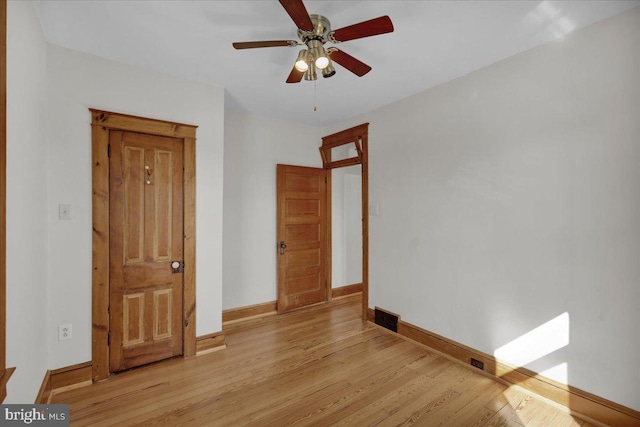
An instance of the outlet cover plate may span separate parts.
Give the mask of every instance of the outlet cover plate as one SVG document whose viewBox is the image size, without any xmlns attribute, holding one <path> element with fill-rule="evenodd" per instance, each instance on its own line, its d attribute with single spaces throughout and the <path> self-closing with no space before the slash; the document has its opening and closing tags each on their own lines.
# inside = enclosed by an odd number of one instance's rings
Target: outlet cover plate
<svg viewBox="0 0 640 427">
<path fill-rule="evenodd" d="M 72 324 L 62 324 L 64 325 L 59 325 L 59 335 L 58 337 L 59 341 L 72 339 Z"/>
<path fill-rule="evenodd" d="M 479 369 L 484 370 L 484 364 L 483 362 L 473 358 L 471 358 L 470 361 L 471 365 Z"/>
</svg>

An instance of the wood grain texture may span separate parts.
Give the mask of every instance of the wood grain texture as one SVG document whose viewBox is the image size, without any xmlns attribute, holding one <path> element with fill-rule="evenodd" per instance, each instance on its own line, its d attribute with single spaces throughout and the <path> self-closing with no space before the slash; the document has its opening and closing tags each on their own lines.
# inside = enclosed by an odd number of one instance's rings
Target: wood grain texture
<svg viewBox="0 0 640 427">
<path fill-rule="evenodd" d="M 367 320 L 368 314 L 369 292 L 369 177 L 368 154 L 368 123 L 361 125 L 362 130 L 359 147 L 361 148 L 362 170 L 362 261 L 362 308 L 361 315 L 363 320 Z"/>
<path fill-rule="evenodd" d="M 582 418 L 606 425 L 628 427 L 640 425 L 640 413 L 624 406 L 579 389 L 539 375 L 533 371 L 501 361 L 492 356 L 401 320 L 398 321 L 398 334 L 427 346 L 441 353 L 466 365 L 470 363 L 471 358 L 482 361 L 484 365 L 484 371 L 510 384 L 516 385 L 563 406 L 568 407 L 571 412 Z M 369 310 L 370 321 L 374 311 Z"/>
<path fill-rule="evenodd" d="M 278 301 L 277 308 L 280 313 L 324 301 L 328 298 L 326 263 L 327 259 L 327 234 L 326 173 L 324 169 L 278 164 L 277 169 L 277 229 L 278 253 L 277 257 L 278 271 Z"/>
<path fill-rule="evenodd" d="M 159 425 L 272 426 L 295 425 L 319 426 L 390 425 L 495 426 L 499 425 L 520 426 L 525 425 L 582 426 L 584 421 L 530 394 L 504 384 L 409 340 L 361 320 L 361 299 L 357 296 L 294 311 L 283 315 L 259 317 L 243 322 L 237 322 L 224 329 L 227 346 L 225 350 L 187 359 L 178 358 L 115 375 L 107 380 L 80 389 L 54 394 L 51 402 L 70 404 L 71 426 Z"/>
<path fill-rule="evenodd" d="M 49 403 L 49 401 L 51 394 L 51 371 L 47 370 L 44 377 L 40 388 L 35 400 L 34 404 L 45 404 Z M 91 378 L 91 371 L 90 376 Z"/>
<path fill-rule="evenodd" d="M 196 232 L 196 141 L 195 136 L 184 138 L 184 188 L 183 192 L 184 198 L 184 258 L 185 264 L 183 276 L 184 285 L 183 306 L 183 357 L 195 356 L 196 352 Z"/>
<path fill-rule="evenodd" d="M 338 298 L 355 294 L 362 292 L 362 283 L 358 283 L 335 288 L 332 289 L 332 298 Z"/>
<path fill-rule="evenodd" d="M 93 379 L 98 380 L 107 378 L 109 371 L 109 350 L 108 346 L 109 320 L 109 199 L 109 160 L 108 156 L 109 134 L 108 129 L 92 121 L 92 221 L 93 225 L 92 238 L 92 345 Z"/>
<path fill-rule="evenodd" d="M 353 127 L 333 134 L 322 137 L 322 143 L 323 147 L 329 147 L 331 148 L 351 142 L 359 138 L 358 137 L 368 133 L 368 127 L 369 123 L 364 123 Z"/>
<path fill-rule="evenodd" d="M 34 404 L 49 404 L 53 393 L 66 391 L 91 384 L 93 376 L 92 362 L 85 362 L 53 370 L 47 370 L 35 401 Z"/>
<path fill-rule="evenodd" d="M 6 368 L 1 371 L 0 372 L 0 402 L 4 401 L 6 397 L 6 386 L 9 380 L 15 371 L 16 367 L 12 367 L 10 368 Z"/>
<path fill-rule="evenodd" d="M 183 274 L 172 272 L 171 261 L 183 261 L 183 140 L 179 138 L 120 131 L 111 131 L 109 140 L 111 149 L 110 166 L 110 296 L 110 371 L 114 372 L 182 354 Z"/>
<path fill-rule="evenodd" d="M 220 331 L 215 333 L 209 334 L 202 336 L 196 338 L 197 345 L 196 346 L 196 355 L 200 356 L 211 352 L 221 350 L 226 348 L 225 341 L 225 336 L 224 332 Z"/>
<path fill-rule="evenodd" d="M 334 161 L 328 162 L 323 166 L 327 169 L 332 169 L 351 166 L 361 164 L 361 162 L 359 158 L 353 157 L 355 158 L 350 158 Z"/>
<path fill-rule="evenodd" d="M 341 42 L 388 33 L 395 31 L 391 20 L 387 15 L 354 24 L 334 30 L 334 39 Z"/>
<path fill-rule="evenodd" d="M 270 301 L 268 302 L 223 310 L 222 317 L 223 324 L 226 323 L 240 320 L 257 316 L 269 314 L 277 314 L 277 301 Z"/>
<path fill-rule="evenodd" d="M 231 43 L 234 48 L 239 50 L 244 49 L 264 48 L 271 47 L 290 47 L 295 46 L 299 42 L 292 40 L 274 40 L 270 41 L 260 41 L 238 42 Z"/>
<path fill-rule="evenodd" d="M 74 386 L 86 385 L 92 381 L 92 362 L 86 362 L 50 371 L 50 387 L 52 392 L 54 392 L 58 389 Z"/>
<path fill-rule="evenodd" d="M 197 126 L 166 121 L 142 117 L 123 114 L 94 109 L 89 109 L 92 115 L 92 124 L 109 129 L 131 131 L 155 135 L 180 138 L 191 138 L 195 139 Z"/>
<path fill-rule="evenodd" d="M 195 315 L 195 144 L 196 126 L 138 117 L 93 109 L 90 109 L 92 121 L 92 202 L 93 227 L 92 250 L 92 354 L 93 378 L 96 382 L 109 376 L 109 348 L 108 344 L 109 324 L 109 162 L 108 152 L 110 132 L 119 130 L 180 138 L 184 140 L 184 254 L 185 268 L 183 278 L 184 282 L 183 319 L 183 356 L 193 356 L 196 352 Z"/>
<path fill-rule="evenodd" d="M 6 364 L 6 265 L 6 134 L 6 69 L 7 65 L 6 56 L 7 6 L 7 0 L 0 0 L 0 117 L 0 374 L 4 375 Z M 0 387 L 0 404 L 6 396 L 6 381 Z"/>
<path fill-rule="evenodd" d="M 299 29 L 303 30 L 307 32 L 312 32 L 314 28 L 313 22 L 310 17 L 302 0 L 279 0 L 281 4 Z"/>
</svg>

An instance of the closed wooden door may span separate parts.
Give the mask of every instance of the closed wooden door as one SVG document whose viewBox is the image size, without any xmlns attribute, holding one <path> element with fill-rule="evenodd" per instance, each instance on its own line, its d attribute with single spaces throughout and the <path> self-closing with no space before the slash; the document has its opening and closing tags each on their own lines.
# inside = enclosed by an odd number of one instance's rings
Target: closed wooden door
<svg viewBox="0 0 640 427">
<path fill-rule="evenodd" d="M 130 132 L 112 131 L 110 135 L 110 358 L 110 371 L 114 372 L 182 354 L 182 317 L 183 273 L 174 271 L 172 263 L 183 260 L 183 140 Z"/>
<path fill-rule="evenodd" d="M 278 211 L 277 216 L 278 242 L 278 311 L 283 312 L 327 300 L 326 275 L 326 236 L 327 228 L 326 189 L 326 171 L 322 169 L 278 164 L 277 169 L 277 199 Z"/>
</svg>

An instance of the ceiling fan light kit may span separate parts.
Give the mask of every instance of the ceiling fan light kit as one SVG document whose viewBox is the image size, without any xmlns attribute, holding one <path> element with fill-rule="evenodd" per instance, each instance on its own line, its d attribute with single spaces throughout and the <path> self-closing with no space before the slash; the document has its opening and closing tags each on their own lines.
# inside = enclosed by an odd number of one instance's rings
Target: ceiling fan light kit
<svg viewBox="0 0 640 427">
<path fill-rule="evenodd" d="M 308 51 L 306 50 L 301 50 L 298 55 L 298 57 L 295 64 L 295 68 L 299 71 L 302 72 L 306 72 L 309 67 L 308 64 Z"/>
<path fill-rule="evenodd" d="M 317 73 L 315 67 L 309 67 L 304 76 L 304 79 L 308 81 L 312 81 L 317 80 Z"/>
<path fill-rule="evenodd" d="M 237 49 L 247 49 L 269 47 L 293 47 L 305 45 L 307 49 L 302 49 L 298 54 L 296 61 L 286 81 L 288 83 L 298 83 L 303 79 L 310 81 L 317 80 L 317 73 L 316 69 L 320 70 L 324 78 L 332 77 L 336 72 L 332 62 L 336 62 L 358 76 L 361 77 L 371 71 L 371 67 L 348 54 L 334 47 L 325 49 L 324 44 L 328 42 L 336 43 L 393 32 L 393 25 L 388 15 L 355 24 L 332 31 L 330 21 L 324 16 L 315 14 L 309 15 L 302 0 L 279 0 L 298 28 L 297 33 L 300 41 L 288 40 L 237 42 L 232 45 Z"/>
<path fill-rule="evenodd" d="M 329 64 L 326 68 L 325 67 L 322 71 L 323 78 L 328 78 L 334 75 L 335 75 L 336 71 L 330 61 Z"/>
<path fill-rule="evenodd" d="M 312 58 L 312 61 L 316 68 L 321 69 L 321 70 L 327 67 L 329 63 L 329 59 L 321 41 L 316 39 L 308 40 L 306 43 L 309 49 L 309 57 Z"/>
</svg>

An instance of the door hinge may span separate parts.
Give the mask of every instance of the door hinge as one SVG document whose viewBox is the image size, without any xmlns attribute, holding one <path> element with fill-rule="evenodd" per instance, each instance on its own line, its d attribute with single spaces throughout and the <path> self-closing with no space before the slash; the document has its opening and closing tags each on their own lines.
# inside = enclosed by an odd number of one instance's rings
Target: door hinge
<svg viewBox="0 0 640 427">
<path fill-rule="evenodd" d="M 108 346 L 110 346 L 111 342 L 110 336 L 111 337 L 110 333 L 108 333 L 107 338 Z"/>
<path fill-rule="evenodd" d="M 108 156 L 110 159 L 111 155 L 111 146 L 112 145 L 108 144 Z"/>
</svg>

